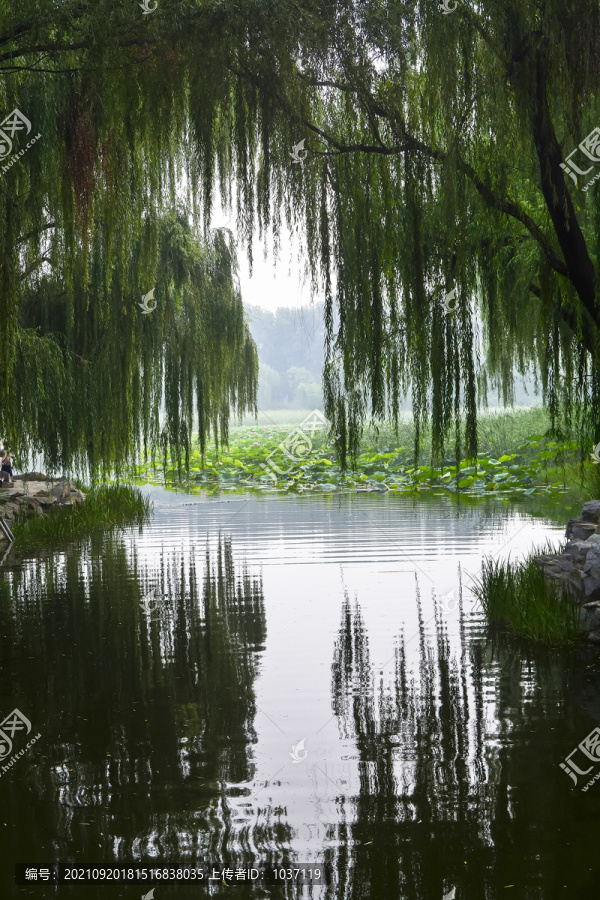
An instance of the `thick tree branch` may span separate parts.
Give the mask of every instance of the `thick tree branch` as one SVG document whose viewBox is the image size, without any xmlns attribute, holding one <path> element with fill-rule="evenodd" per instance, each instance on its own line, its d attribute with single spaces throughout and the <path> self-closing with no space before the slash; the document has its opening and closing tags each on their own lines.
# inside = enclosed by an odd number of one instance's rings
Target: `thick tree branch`
<svg viewBox="0 0 600 900">
<path fill-rule="evenodd" d="M 41 263 L 46 262 L 52 265 L 52 261 L 49 257 L 43 256 L 37 260 L 30 265 L 21 275 L 21 280 L 23 280 L 29 276 Z"/>
<path fill-rule="evenodd" d="M 17 246 L 26 241 L 37 234 L 48 229 L 56 227 L 57 223 L 53 221 L 46 224 L 40 228 L 32 230 L 27 233 L 16 241 L 16 246 Z"/>
<path fill-rule="evenodd" d="M 488 206 L 506 214 L 520 222 L 532 235 L 542 248 L 549 263 L 558 274 L 565 276 L 569 274 L 567 266 L 555 253 L 550 242 L 542 230 L 529 215 L 522 210 L 516 202 L 495 195 L 491 188 L 477 174 L 472 166 L 460 159 L 457 167 L 468 176 Z M 405 141 L 403 145 L 392 148 L 380 148 L 362 144 L 344 145 L 333 137 L 304 118 L 302 123 L 308 128 L 318 134 L 328 143 L 336 148 L 337 153 L 333 154 L 323 151 L 312 151 L 317 155 L 330 156 L 362 150 L 366 152 L 376 152 L 391 155 L 414 150 L 439 161 L 444 161 L 449 157 L 446 152 L 433 149 L 421 141 L 411 136 L 404 130 Z"/>
<path fill-rule="evenodd" d="M 578 322 L 576 314 L 564 306 L 561 306 L 559 312 L 560 317 L 564 323 L 571 331 L 576 340 L 581 340 L 590 354 L 593 354 L 598 335 L 598 329 L 596 324 L 583 307 L 581 310 L 581 323 Z M 528 288 L 531 293 L 538 297 L 542 294 L 541 287 L 534 282 L 530 282 Z"/>
<path fill-rule="evenodd" d="M 550 115 L 546 87 L 546 71 L 542 56 L 538 50 L 535 66 L 535 89 L 533 98 L 532 131 L 540 165 L 540 174 L 542 191 L 554 228 L 557 238 L 565 259 L 568 276 L 576 291 L 583 306 L 597 325 L 599 320 L 596 304 L 596 276 L 593 263 L 589 255 L 584 237 L 576 217 L 570 194 L 566 186 L 564 173 L 560 166 L 562 156 Z"/>
<path fill-rule="evenodd" d="M 93 45 L 88 41 L 77 43 L 64 46 L 55 44 L 39 45 L 9 52 L 0 55 L 0 62 L 20 57 L 31 54 L 43 52 L 53 52 L 57 53 L 70 52 L 75 50 L 88 49 Z M 115 41 L 116 45 L 122 48 L 133 46 L 157 45 L 160 42 L 147 38 L 138 38 L 122 41 Z"/>
<path fill-rule="evenodd" d="M 33 23 L 28 23 L 17 26 L 1 35 L 0 36 L 0 46 L 1 46 L 12 41 L 16 38 L 30 31 L 33 27 Z"/>
<path fill-rule="evenodd" d="M 557 273 L 564 276 L 568 276 L 568 269 L 564 262 L 556 254 L 550 242 L 542 230 L 529 215 L 522 210 L 516 202 L 498 197 L 493 192 L 490 187 L 481 180 L 470 165 L 464 162 L 459 162 L 459 168 L 469 176 L 477 190 L 489 206 L 519 221 L 530 233 L 536 240 L 542 249 L 549 263 Z"/>
<path fill-rule="evenodd" d="M 43 25 L 50 25 L 57 27 L 56 10 L 53 10 L 51 16 L 45 19 L 41 18 L 36 13 L 36 18 L 22 23 L 18 25 L 0 35 L 0 46 L 9 43 L 24 34 L 30 31 L 35 27 L 39 29 Z M 89 10 L 87 6 L 83 4 L 74 4 L 71 8 L 61 10 L 63 13 L 62 20 L 72 25 L 80 16 L 84 16 L 88 14 Z"/>
<path fill-rule="evenodd" d="M 311 150 L 315 155 L 327 157 L 359 151 L 391 156 L 404 152 L 417 151 L 439 162 L 443 162 L 450 156 L 446 152 L 432 148 L 408 133 L 404 121 L 371 99 L 371 110 L 396 125 L 403 140 L 401 144 L 392 147 L 378 146 L 363 143 L 347 145 L 306 118 L 301 117 L 302 124 L 308 129 L 322 138 L 334 151 Z M 549 239 L 533 219 L 514 201 L 496 195 L 488 183 L 478 176 L 473 167 L 465 161 L 458 159 L 458 167 L 471 181 L 488 206 L 520 222 L 536 240 L 553 270 L 562 276 L 569 277 L 576 288 L 567 265 L 556 254 Z M 297 119 L 297 110 L 273 86 L 272 80 L 268 85 L 242 64 L 242 71 L 229 67 L 231 71 L 239 77 L 246 78 L 260 90 L 275 99 L 284 110 Z M 342 90 L 359 93 L 350 85 L 341 85 L 336 82 L 327 82 L 329 86 L 338 87 Z M 307 84 L 316 80 L 307 77 Z M 377 131 L 376 138 L 380 138 Z"/>
</svg>

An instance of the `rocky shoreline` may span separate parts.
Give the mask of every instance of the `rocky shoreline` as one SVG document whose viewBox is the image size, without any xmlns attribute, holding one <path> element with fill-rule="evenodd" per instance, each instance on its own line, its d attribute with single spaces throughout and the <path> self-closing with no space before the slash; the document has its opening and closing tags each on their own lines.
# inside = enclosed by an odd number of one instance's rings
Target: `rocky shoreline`
<svg viewBox="0 0 600 900">
<path fill-rule="evenodd" d="M 86 495 L 66 479 L 50 479 L 39 473 L 29 473 L 17 478 L 11 486 L 5 483 L 0 487 L 0 518 L 9 526 L 17 518 L 29 518 L 39 515 L 47 514 L 52 507 L 69 508 L 79 502 L 85 501 Z M 0 527 L 0 542 L 10 540 Z"/>
<path fill-rule="evenodd" d="M 546 554 L 536 557 L 535 561 L 548 579 L 556 584 L 559 598 L 564 593 L 575 600 L 580 606 L 579 628 L 581 637 L 595 644 L 600 644 L 600 500 L 593 500 L 584 504 L 580 520 L 571 519 L 568 523 L 566 533 L 567 542 L 562 553 L 554 555 Z"/>
</svg>

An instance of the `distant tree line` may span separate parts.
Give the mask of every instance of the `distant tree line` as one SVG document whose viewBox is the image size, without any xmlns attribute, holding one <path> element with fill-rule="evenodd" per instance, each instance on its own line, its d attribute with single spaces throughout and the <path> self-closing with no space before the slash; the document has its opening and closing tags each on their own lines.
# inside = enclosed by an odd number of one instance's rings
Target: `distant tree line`
<svg viewBox="0 0 600 900">
<path fill-rule="evenodd" d="M 260 365 L 258 396 L 258 406 L 263 409 L 297 408 L 302 409 L 322 408 L 323 402 L 322 387 L 322 372 L 324 361 L 325 331 L 323 302 L 296 308 L 281 307 L 274 313 L 257 306 L 245 305 L 249 329 L 258 350 Z"/>
</svg>

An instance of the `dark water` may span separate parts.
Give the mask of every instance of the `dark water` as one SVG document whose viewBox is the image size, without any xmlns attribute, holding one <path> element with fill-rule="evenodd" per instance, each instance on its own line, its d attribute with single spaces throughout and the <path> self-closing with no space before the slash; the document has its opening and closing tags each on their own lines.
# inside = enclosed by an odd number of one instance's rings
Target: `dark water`
<svg viewBox="0 0 600 900">
<path fill-rule="evenodd" d="M 39 733 L 39 739 L 0 776 L 0 897 L 142 897 L 154 885 L 14 885 L 14 863 L 36 866 L 58 862 L 107 866 L 285 866 L 302 863 L 328 870 L 328 885 L 155 884 L 154 900 L 171 897 L 308 897 L 353 900 L 537 898 L 587 898 L 600 896 L 599 826 L 600 782 L 582 793 L 558 765 L 600 722 L 600 665 L 597 651 L 532 651 L 506 635 L 489 632 L 468 588 L 484 554 L 521 555 L 548 537 L 559 541 L 564 530 L 498 500 L 464 508 L 445 496 L 426 503 L 386 496 L 199 498 L 156 491 L 153 525 L 23 559 L 11 553 L 0 571 L 0 720 L 17 708 L 33 725 L 29 735 L 16 731 L 10 759 Z M 152 587 L 163 600 L 140 604 Z"/>
</svg>

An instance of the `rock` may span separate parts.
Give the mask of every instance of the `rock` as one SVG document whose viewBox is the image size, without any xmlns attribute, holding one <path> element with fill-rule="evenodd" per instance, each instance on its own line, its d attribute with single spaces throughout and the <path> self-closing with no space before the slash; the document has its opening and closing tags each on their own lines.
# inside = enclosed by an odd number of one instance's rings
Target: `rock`
<svg viewBox="0 0 600 900">
<path fill-rule="evenodd" d="M 590 549 L 594 546 L 600 545 L 600 535 L 594 534 L 584 541 L 580 540 L 571 541 L 567 543 L 563 552 L 563 557 L 568 557 L 575 566 L 583 564 Z"/>
<path fill-rule="evenodd" d="M 68 485 L 64 482 L 57 482 L 51 489 L 51 495 L 57 499 L 61 499 L 65 497 L 68 492 Z"/>
<path fill-rule="evenodd" d="M 40 504 L 38 500 L 37 500 L 33 497 L 32 497 L 27 500 L 27 506 L 31 509 L 38 509 L 40 508 Z"/>
<path fill-rule="evenodd" d="M 582 573 L 585 599 L 589 601 L 600 599 L 600 572 L 595 566 L 591 571 Z"/>
<path fill-rule="evenodd" d="M 585 522 L 592 522 L 596 524 L 600 524 L 600 500 L 592 500 L 585 503 L 582 509 L 581 521 Z"/>
<path fill-rule="evenodd" d="M 589 522 L 582 522 L 571 519 L 568 523 L 566 531 L 566 537 L 570 540 L 579 540 L 586 541 L 591 536 L 596 533 L 596 524 Z"/>
<path fill-rule="evenodd" d="M 593 631 L 597 631 L 600 630 L 600 600 L 596 601 L 584 603 L 582 609 L 584 612 L 584 618 L 586 627 Z"/>
<path fill-rule="evenodd" d="M 583 567 L 583 573 L 597 572 L 600 576 L 600 547 L 592 546 L 587 553 Z"/>
<path fill-rule="evenodd" d="M 48 480 L 46 475 L 42 473 L 36 472 L 32 472 L 28 473 L 25 473 L 20 476 L 20 480 L 25 481 L 44 481 Z"/>
<path fill-rule="evenodd" d="M 574 568 L 570 571 L 564 571 L 560 573 L 558 577 L 561 585 L 568 594 L 579 602 L 585 599 L 585 584 L 584 577 L 579 569 Z"/>
</svg>

